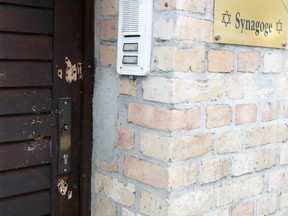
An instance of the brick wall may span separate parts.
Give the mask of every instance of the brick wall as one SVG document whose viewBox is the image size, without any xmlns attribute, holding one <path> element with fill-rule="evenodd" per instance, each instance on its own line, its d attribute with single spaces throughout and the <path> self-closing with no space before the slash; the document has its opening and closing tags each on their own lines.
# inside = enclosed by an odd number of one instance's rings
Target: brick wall
<svg viewBox="0 0 288 216">
<path fill-rule="evenodd" d="M 288 110 L 288 55 L 283 50 L 254 47 L 213 44 L 213 0 L 154 0 L 152 71 L 148 77 L 131 80 L 124 76 L 118 78 L 118 117 L 117 121 L 118 141 L 111 150 L 114 155 L 113 161 L 101 160 L 95 157 L 92 211 L 92 215 L 106 216 L 142 216 L 146 215 L 165 216 L 188 216 L 192 215 L 215 216 L 239 216 L 288 215 L 288 130 L 287 126 Z M 99 41 L 97 50 L 99 50 L 98 67 L 115 69 L 116 59 L 118 0 L 103 0 L 98 5 Z"/>
</svg>

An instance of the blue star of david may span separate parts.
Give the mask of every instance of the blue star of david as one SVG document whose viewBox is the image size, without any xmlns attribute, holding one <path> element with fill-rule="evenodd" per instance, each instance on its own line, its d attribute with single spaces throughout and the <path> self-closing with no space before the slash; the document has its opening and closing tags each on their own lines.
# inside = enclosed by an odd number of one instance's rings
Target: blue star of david
<svg viewBox="0 0 288 216">
<path fill-rule="evenodd" d="M 231 25 L 231 16 L 228 12 L 227 10 L 225 13 L 222 13 L 222 18 L 223 16 L 222 22 L 225 26 L 226 28 L 230 23 Z"/>
<path fill-rule="evenodd" d="M 279 20 L 276 24 L 276 29 L 278 32 L 279 35 L 282 30 L 283 32 L 283 24 L 280 20 L 279 18 Z"/>
</svg>

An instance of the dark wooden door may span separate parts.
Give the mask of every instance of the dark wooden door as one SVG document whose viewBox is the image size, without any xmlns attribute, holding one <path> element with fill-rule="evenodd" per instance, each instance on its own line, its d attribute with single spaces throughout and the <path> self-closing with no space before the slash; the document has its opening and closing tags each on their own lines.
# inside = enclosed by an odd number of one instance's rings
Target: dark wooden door
<svg viewBox="0 0 288 216">
<path fill-rule="evenodd" d="M 82 199 L 87 201 L 88 194 L 83 194 L 83 185 L 87 192 L 87 185 L 83 184 L 83 154 L 86 150 L 83 141 L 83 116 L 87 119 L 83 113 L 85 100 L 83 95 L 86 67 L 89 63 L 85 62 L 84 38 L 85 32 L 83 19 L 86 5 L 84 0 L 0 0 L 0 216 L 62 215 L 69 216 L 88 214 L 89 210 L 85 210 L 81 203 Z M 59 126 L 59 98 L 70 98 L 72 104 L 71 147 L 71 154 L 69 158 L 71 165 L 71 172 L 59 174 L 59 157 L 63 156 L 60 151 L 59 134 L 62 130 Z"/>
</svg>

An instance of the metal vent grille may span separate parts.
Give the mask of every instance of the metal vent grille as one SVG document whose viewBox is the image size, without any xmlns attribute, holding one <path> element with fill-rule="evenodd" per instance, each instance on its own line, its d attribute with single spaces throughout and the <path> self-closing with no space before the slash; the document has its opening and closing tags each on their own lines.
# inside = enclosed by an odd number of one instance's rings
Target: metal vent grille
<svg viewBox="0 0 288 216">
<path fill-rule="evenodd" d="M 140 6 L 141 0 L 123 0 L 123 21 L 122 32 L 126 35 L 130 33 L 134 34 L 139 32 L 139 28 L 140 10 Z"/>
</svg>

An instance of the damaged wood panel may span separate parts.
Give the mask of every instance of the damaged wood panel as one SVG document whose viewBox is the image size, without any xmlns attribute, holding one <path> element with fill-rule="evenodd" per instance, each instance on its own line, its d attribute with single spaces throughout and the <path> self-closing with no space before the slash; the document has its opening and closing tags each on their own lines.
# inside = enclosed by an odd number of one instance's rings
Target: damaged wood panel
<svg viewBox="0 0 288 216">
<path fill-rule="evenodd" d="M 50 137 L 51 135 L 51 120 L 50 115 L 42 114 L 42 115 L 20 116 L 6 116 L 0 117 L 0 143 L 9 142 L 31 140 L 38 140 L 43 138 L 44 137 Z"/>
<path fill-rule="evenodd" d="M 0 147 L 0 171 L 8 170 L 12 169 L 16 169 L 44 164 L 51 164 L 51 146 L 50 148 L 51 140 L 49 139 L 43 139 L 41 140 L 31 141 L 19 143 L 15 143 L 1 144 Z"/>
<path fill-rule="evenodd" d="M 27 35 L 2 33 L 0 35 L 0 59 L 8 59 L 31 60 L 52 60 L 52 50 L 53 42 L 52 37 L 46 36 Z"/>
<path fill-rule="evenodd" d="M 14 216 L 18 215 L 25 216 L 34 216 L 45 215 L 50 213 L 50 196 L 49 191 L 41 191 L 43 192 L 34 193 L 22 196 L 14 197 L 12 197 L 8 199 L 1 199 L 0 202 L 0 210 L 1 216 Z"/>
<path fill-rule="evenodd" d="M 53 34 L 53 12 L 49 10 L 42 9 L 17 7 L 9 5 L 0 5 L 0 31 L 21 32 L 30 33 L 49 34 Z"/>
<path fill-rule="evenodd" d="M 25 169 L 0 173 L 0 199 L 2 198 L 6 198 L 12 196 L 28 193 L 45 190 L 50 188 L 50 166 L 45 166 L 41 167 L 36 167 Z"/>
<path fill-rule="evenodd" d="M 16 89 L 3 89 L 1 90 L 0 91 L 0 115 L 19 114 L 32 113 L 36 113 L 47 112 L 51 111 L 52 106 L 51 101 L 51 90 L 49 89 L 31 89 L 33 90 L 20 89 L 14 90 Z"/>
<path fill-rule="evenodd" d="M 48 62 L 0 62 L 0 87 L 20 87 L 37 86 L 41 87 L 42 86 L 52 86 L 52 64 Z"/>
<path fill-rule="evenodd" d="M 21 5 L 31 6 L 38 7 L 48 8 L 52 8 L 54 7 L 53 2 L 53 0 L 0 0 L 0 3 L 5 3 Z"/>
</svg>

